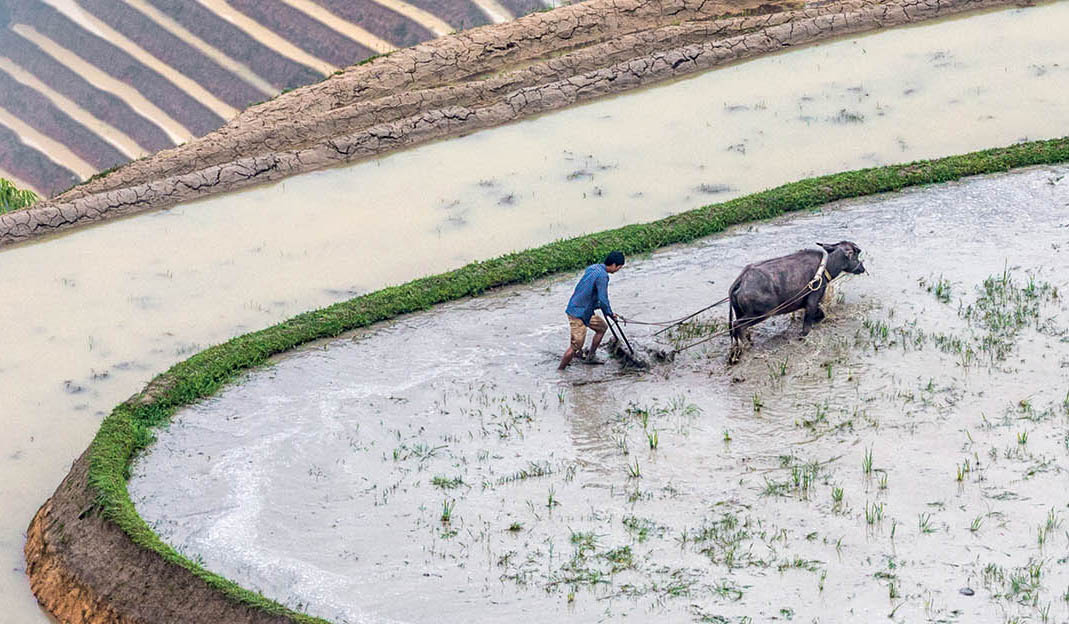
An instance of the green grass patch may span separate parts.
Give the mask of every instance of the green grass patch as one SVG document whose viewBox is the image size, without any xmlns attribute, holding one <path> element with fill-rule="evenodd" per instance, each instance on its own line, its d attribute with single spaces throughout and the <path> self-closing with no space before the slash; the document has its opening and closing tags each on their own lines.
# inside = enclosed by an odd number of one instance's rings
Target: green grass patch
<svg viewBox="0 0 1069 624">
<path fill-rule="evenodd" d="M 38 201 L 38 197 L 34 192 L 27 190 L 20 190 L 12 183 L 6 179 L 0 178 L 0 214 L 21 209 L 26 208 Z"/>
<path fill-rule="evenodd" d="M 633 225 L 552 243 L 384 289 L 297 316 L 272 327 L 232 339 L 197 354 L 156 378 L 143 392 L 118 406 L 104 421 L 91 445 L 89 460 L 89 484 L 96 494 L 97 511 L 128 534 L 135 543 L 190 571 L 234 601 L 303 623 L 325 623 L 323 620 L 295 612 L 203 568 L 164 543 L 138 515 L 126 489 L 132 458 L 152 442 L 154 428 L 167 422 L 178 409 L 213 394 L 244 371 L 265 364 L 271 356 L 318 339 L 328 338 L 401 315 L 427 309 L 437 304 L 587 266 L 602 259 L 608 251 L 619 249 L 628 255 L 649 252 L 671 244 L 690 242 L 741 223 L 773 218 L 789 212 L 811 209 L 838 200 L 899 190 L 905 187 L 946 182 L 973 175 L 1001 172 L 1020 167 L 1069 161 L 1069 136 L 914 163 L 859 170 L 803 180 L 725 202 L 709 205 L 650 223 Z"/>
</svg>

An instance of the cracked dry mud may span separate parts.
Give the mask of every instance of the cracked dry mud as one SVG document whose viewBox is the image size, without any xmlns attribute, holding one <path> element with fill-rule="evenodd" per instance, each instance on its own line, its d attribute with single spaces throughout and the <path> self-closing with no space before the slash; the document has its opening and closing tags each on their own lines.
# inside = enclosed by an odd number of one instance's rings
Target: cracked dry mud
<svg viewBox="0 0 1069 624">
<path fill-rule="evenodd" d="M 81 224 L 171 206 L 187 200 L 375 156 L 426 142 L 490 127 L 593 99 L 816 41 L 1010 3 L 1005 0 L 931 0 L 800 2 L 649 0 L 596 0 L 448 36 L 349 68 L 334 77 L 248 109 L 219 130 L 174 149 L 166 150 L 76 187 L 29 210 L 0 215 L 0 247 Z"/>
</svg>

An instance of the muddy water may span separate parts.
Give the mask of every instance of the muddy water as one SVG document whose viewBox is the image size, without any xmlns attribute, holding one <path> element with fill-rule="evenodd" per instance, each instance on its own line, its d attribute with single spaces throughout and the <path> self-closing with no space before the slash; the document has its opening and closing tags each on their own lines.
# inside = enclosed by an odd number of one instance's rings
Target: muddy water
<svg viewBox="0 0 1069 624">
<path fill-rule="evenodd" d="M 357 165 L 300 177 L 244 193 L 211 199 L 0 252 L 0 293 L 19 293 L 0 302 L 0 321 L 11 330 L 0 351 L 0 393 L 7 436 L 0 438 L 0 551 L 5 574 L 0 575 L 0 595 L 11 608 L 0 620 L 29 621 L 35 608 L 22 573 L 22 530 L 89 440 L 103 415 L 165 368 L 205 346 L 361 292 L 573 234 L 652 218 L 810 174 L 943 154 L 1062 134 L 1069 120 L 1058 87 L 1064 84 L 1066 45 L 1055 26 L 1069 24 L 1069 2 L 1021 10 L 1011 10 L 797 50 L 670 85 Z"/>
<path fill-rule="evenodd" d="M 341 18 L 315 3 L 309 0 L 283 0 L 287 4 L 373 51 L 381 54 L 396 49 L 396 47 L 363 28 L 353 23 Z"/>
<path fill-rule="evenodd" d="M 117 128 L 98 118 L 75 102 L 50 87 L 28 71 L 22 68 L 8 58 L 0 56 L 0 70 L 6 73 L 19 82 L 42 94 L 58 109 L 102 138 L 131 159 L 143 157 L 147 154 L 133 139 Z"/>
<path fill-rule="evenodd" d="M 75 21 L 138 61 L 150 70 L 155 72 L 223 119 L 228 120 L 237 115 L 239 111 L 217 97 L 194 80 L 159 59 L 104 21 L 76 6 L 74 15 L 64 10 L 69 3 L 65 0 L 42 0 L 54 8 L 65 13 Z"/>
<path fill-rule="evenodd" d="M 82 179 L 88 178 L 96 171 L 95 167 L 78 156 L 63 144 L 40 132 L 35 128 L 24 122 L 15 115 L 0 107 L 0 124 L 8 128 L 14 132 L 22 143 L 47 155 L 54 162 L 72 171 Z"/>
<path fill-rule="evenodd" d="M 110 93 L 121 99 L 136 112 L 154 123 L 164 130 L 176 145 L 193 138 L 192 132 L 170 116 L 134 88 L 82 59 L 73 52 L 30 26 L 22 24 L 16 24 L 11 27 L 13 31 L 30 41 L 55 60 L 84 78 L 94 86 Z"/>
<path fill-rule="evenodd" d="M 854 239 L 864 250 L 870 275 L 838 283 L 829 321 L 801 340 L 798 321 L 783 317 L 760 326 L 741 365 L 725 368 L 726 338 L 715 339 L 643 374 L 627 373 L 618 362 L 554 370 L 568 337 L 562 309 L 576 275 L 452 304 L 293 354 L 179 416 L 137 467 L 130 487 L 139 510 L 170 544 L 244 586 L 336 621 L 600 621 L 627 614 L 639 621 L 736 621 L 795 617 L 802 621 L 938 621 L 1001 622 L 1007 616 L 1069 618 L 1063 595 L 1069 579 L 1065 470 L 1069 468 L 1069 306 L 1044 284 L 1066 293 L 1069 281 L 1069 167 L 1048 168 L 832 206 L 821 212 L 747 228 L 631 262 L 613 278 L 612 297 L 621 314 L 650 319 L 674 317 L 720 298 L 742 265 L 774 251 L 790 252 L 818 240 Z M 979 284 L 1007 273 L 1026 306 L 978 307 Z M 1008 334 L 991 331 L 969 308 L 1018 314 L 1026 325 Z M 635 328 L 631 340 L 655 347 L 649 329 Z"/>
<path fill-rule="evenodd" d="M 305 65 L 325 75 L 329 75 L 339 68 L 306 52 L 229 5 L 226 0 L 197 0 L 205 7 L 220 17 L 233 24 L 255 39 L 260 43 L 295 62 Z"/>
<path fill-rule="evenodd" d="M 270 82 L 256 74 L 249 66 L 231 57 L 227 54 L 198 37 L 168 15 L 151 5 L 145 0 L 127 0 L 127 4 L 154 22 L 159 26 L 188 45 L 194 48 L 222 67 L 235 74 L 266 96 L 274 96 L 277 90 Z"/>
</svg>

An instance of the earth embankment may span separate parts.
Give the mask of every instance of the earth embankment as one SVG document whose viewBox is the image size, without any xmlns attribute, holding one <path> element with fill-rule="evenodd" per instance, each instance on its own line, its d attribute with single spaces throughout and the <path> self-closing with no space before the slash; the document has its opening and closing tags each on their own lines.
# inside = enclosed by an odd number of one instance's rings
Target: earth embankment
<svg viewBox="0 0 1069 624">
<path fill-rule="evenodd" d="M 80 224 L 169 206 L 206 195 L 235 190 L 279 178 L 372 157 L 425 142 L 466 133 L 719 66 L 834 37 L 1007 4 L 1006 0 L 899 0 L 883 3 L 853 0 L 804 4 L 790 1 L 689 2 L 685 0 L 596 0 L 448 36 L 354 66 L 320 83 L 310 85 L 249 109 L 220 129 L 177 148 L 166 150 L 76 187 L 29 210 L 0 216 L 0 245 L 10 244 Z"/>
</svg>

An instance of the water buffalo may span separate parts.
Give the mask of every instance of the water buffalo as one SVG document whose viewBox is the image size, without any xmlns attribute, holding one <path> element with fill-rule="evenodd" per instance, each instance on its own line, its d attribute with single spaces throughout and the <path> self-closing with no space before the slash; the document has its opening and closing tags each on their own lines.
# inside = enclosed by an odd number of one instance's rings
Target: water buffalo
<svg viewBox="0 0 1069 624">
<path fill-rule="evenodd" d="M 801 250 L 789 255 L 746 266 L 729 289 L 729 325 L 733 342 L 729 362 L 737 362 L 741 353 L 741 339 L 749 336 L 749 328 L 772 316 L 790 313 L 801 309 L 805 310 L 802 335 L 806 335 L 813 324 L 822 320 L 825 316 L 819 305 L 830 281 L 843 272 L 858 274 L 865 273 L 865 268 L 859 257 L 860 249 L 853 242 L 843 241 L 836 244 L 819 244 L 822 250 Z"/>
</svg>

